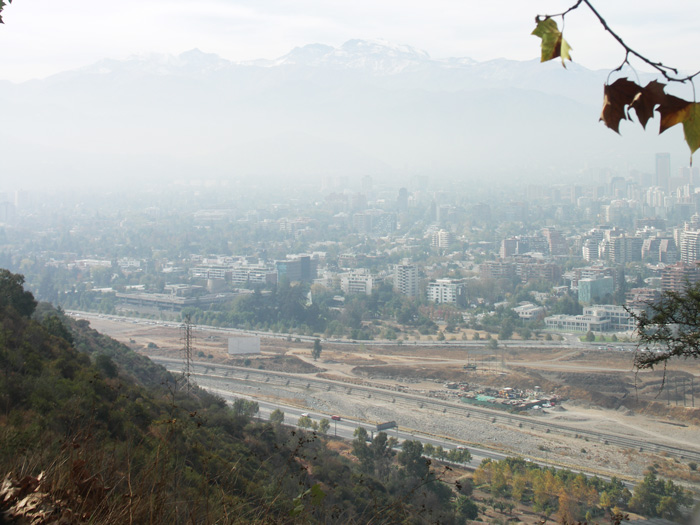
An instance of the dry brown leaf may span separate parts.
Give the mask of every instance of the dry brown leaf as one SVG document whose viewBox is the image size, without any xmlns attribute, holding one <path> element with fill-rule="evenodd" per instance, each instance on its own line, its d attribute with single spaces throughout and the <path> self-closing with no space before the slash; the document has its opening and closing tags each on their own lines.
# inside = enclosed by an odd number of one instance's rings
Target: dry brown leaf
<svg viewBox="0 0 700 525">
<path fill-rule="evenodd" d="M 625 78 L 620 78 L 613 83 L 604 87 L 604 104 L 600 119 L 604 122 L 606 126 L 618 133 L 619 133 L 619 124 L 622 119 L 628 119 L 626 107 L 631 104 L 642 88 L 635 83 Z"/>
<path fill-rule="evenodd" d="M 641 124 L 645 129 L 649 119 L 653 117 L 656 106 L 661 104 L 667 95 L 664 91 L 665 84 L 653 80 L 640 90 L 630 105 L 630 109 L 634 109 Z"/>
</svg>

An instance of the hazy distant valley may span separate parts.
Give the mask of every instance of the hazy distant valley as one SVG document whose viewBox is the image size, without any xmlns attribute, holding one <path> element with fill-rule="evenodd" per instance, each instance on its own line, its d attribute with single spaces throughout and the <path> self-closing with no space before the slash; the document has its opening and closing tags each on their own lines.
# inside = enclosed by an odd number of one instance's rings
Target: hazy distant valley
<svg viewBox="0 0 700 525">
<path fill-rule="evenodd" d="M 470 184 L 486 175 L 504 180 L 528 177 L 532 182 L 583 178 L 589 169 L 621 170 L 648 165 L 653 151 L 668 151 L 686 156 L 685 146 L 673 130 L 660 137 L 623 126 L 624 141 L 597 121 L 607 72 L 587 70 L 573 63 L 565 70 L 560 64 L 501 60 L 479 63 L 466 59 L 435 60 L 411 47 L 354 40 L 337 49 L 316 44 L 298 48 L 278 60 L 235 63 L 195 50 L 180 55 L 135 57 L 123 61 L 107 59 L 87 67 L 20 84 L 0 82 L 0 107 L 3 117 L 0 139 L 4 173 L 21 174 L 25 187 L 70 177 L 78 181 L 114 185 L 133 180 L 212 179 L 239 180 L 263 175 L 274 180 L 318 180 L 324 176 L 369 176 L 396 181 L 418 174 Z"/>
</svg>

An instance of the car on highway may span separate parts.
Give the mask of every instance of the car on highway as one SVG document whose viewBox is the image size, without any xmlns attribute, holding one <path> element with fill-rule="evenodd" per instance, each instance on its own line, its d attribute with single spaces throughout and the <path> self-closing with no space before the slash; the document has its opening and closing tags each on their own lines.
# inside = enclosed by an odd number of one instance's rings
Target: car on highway
<svg viewBox="0 0 700 525">
<path fill-rule="evenodd" d="M 331 415 L 331 420 L 338 421 L 342 420 L 341 419 L 341 417 L 337 415 Z"/>
<path fill-rule="evenodd" d="M 307 413 L 301 413 L 301 417 L 309 417 L 309 414 Z"/>
</svg>

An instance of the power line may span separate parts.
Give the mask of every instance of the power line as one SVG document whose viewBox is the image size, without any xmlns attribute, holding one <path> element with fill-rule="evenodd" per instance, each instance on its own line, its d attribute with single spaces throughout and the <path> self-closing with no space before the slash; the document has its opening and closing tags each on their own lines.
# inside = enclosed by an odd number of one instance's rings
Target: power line
<svg viewBox="0 0 700 525">
<path fill-rule="evenodd" d="M 191 389 L 192 357 L 194 341 L 194 328 L 189 314 L 187 314 L 181 327 L 183 334 L 183 340 L 184 346 L 183 350 L 184 354 L 184 362 L 183 377 L 188 395 Z"/>
</svg>

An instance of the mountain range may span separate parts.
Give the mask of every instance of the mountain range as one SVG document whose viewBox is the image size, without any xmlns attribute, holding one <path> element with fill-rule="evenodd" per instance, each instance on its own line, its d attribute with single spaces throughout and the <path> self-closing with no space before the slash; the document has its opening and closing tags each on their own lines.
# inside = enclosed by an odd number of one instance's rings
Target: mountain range
<svg viewBox="0 0 700 525">
<path fill-rule="evenodd" d="M 0 80 L 0 156 L 4 172 L 15 186 L 54 183 L 189 179 L 245 179 L 267 177 L 271 180 L 318 181 L 321 177 L 339 175 L 360 178 L 365 175 L 401 180 L 415 174 L 471 182 L 485 179 L 563 180 L 602 170 L 626 173 L 631 167 L 651 172 L 656 151 L 671 151 L 675 161 L 687 163 L 688 151 L 676 129 L 659 136 L 622 124 L 622 139 L 598 122 L 607 71 L 592 71 L 573 63 L 564 68 L 557 62 L 494 60 L 482 63 L 466 58 L 432 59 L 426 52 L 381 41 L 351 40 L 337 48 L 316 43 L 301 47 L 277 59 L 235 63 L 195 49 L 176 56 L 148 55 L 119 60 L 105 59 L 84 68 L 18 84 Z"/>
</svg>

